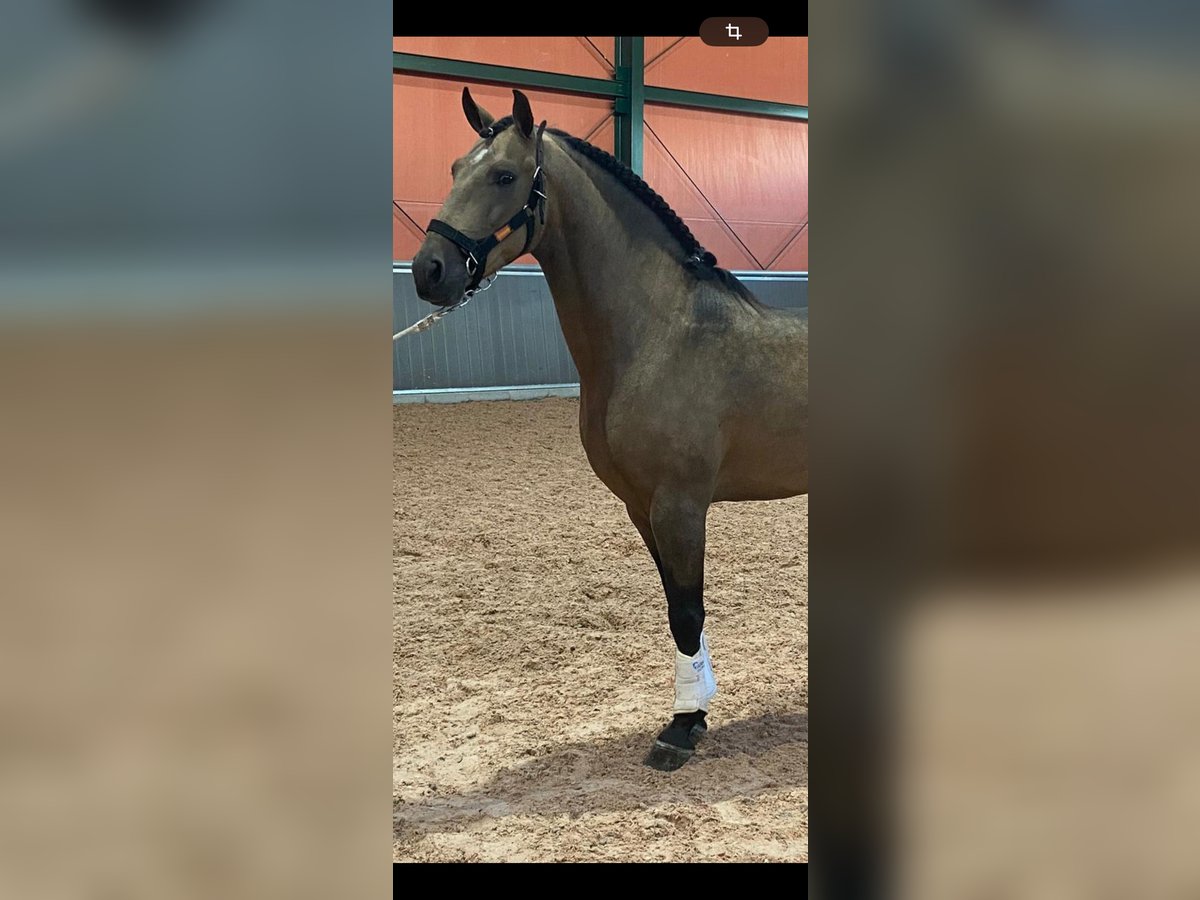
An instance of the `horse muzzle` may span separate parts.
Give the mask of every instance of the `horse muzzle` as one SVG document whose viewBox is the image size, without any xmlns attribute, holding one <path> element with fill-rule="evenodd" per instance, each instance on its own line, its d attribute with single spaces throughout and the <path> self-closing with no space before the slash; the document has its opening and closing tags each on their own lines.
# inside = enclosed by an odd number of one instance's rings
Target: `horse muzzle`
<svg viewBox="0 0 1200 900">
<path fill-rule="evenodd" d="M 451 242 L 437 235 L 430 235 L 414 258 L 412 269 L 417 294 L 421 299 L 434 305 L 443 307 L 453 305 L 463 297 L 470 277 L 462 254 Z"/>
</svg>

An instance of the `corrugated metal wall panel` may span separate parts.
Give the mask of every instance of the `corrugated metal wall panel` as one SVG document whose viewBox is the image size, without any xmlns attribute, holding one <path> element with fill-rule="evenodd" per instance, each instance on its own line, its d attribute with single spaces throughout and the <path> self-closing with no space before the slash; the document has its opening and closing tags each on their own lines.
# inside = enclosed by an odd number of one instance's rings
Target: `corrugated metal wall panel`
<svg viewBox="0 0 1200 900">
<path fill-rule="evenodd" d="M 394 345 L 394 390 L 403 390 L 539 384 L 576 383 L 579 377 L 563 340 L 544 278 L 537 271 L 513 272 L 506 269 L 488 292 L 481 294 L 469 306 L 444 319 L 428 331 L 406 337 Z M 393 306 L 397 330 L 428 314 L 432 308 L 416 296 L 411 274 L 406 271 L 395 275 Z"/>
<path fill-rule="evenodd" d="M 613 73 L 614 37 L 393 37 L 393 51 L 408 53 L 590 77 L 611 78 Z"/>
<path fill-rule="evenodd" d="M 678 38 L 645 38 L 646 84 L 651 85 L 808 106 L 808 39 L 803 37 L 772 37 L 758 47 L 713 47 L 705 45 L 698 37 Z"/>
<path fill-rule="evenodd" d="M 579 377 L 561 334 L 553 302 L 543 276 L 535 269 L 507 269 L 500 274 L 493 287 L 473 300 L 469 306 L 447 317 L 427 331 L 405 337 L 393 345 L 394 390 L 411 390 L 576 383 Z M 765 304 L 790 309 L 807 309 L 807 280 L 762 274 L 747 276 L 745 282 Z M 432 308 L 417 297 L 409 267 L 398 267 L 394 274 L 393 305 L 395 329 L 400 329 L 428 314 Z"/>
<path fill-rule="evenodd" d="M 510 88 L 451 80 L 393 73 L 393 198 L 401 209 L 393 208 L 393 260 L 411 260 L 423 240 L 423 230 L 441 206 L 452 185 L 449 166 L 472 145 L 472 132 L 463 115 L 460 94 L 465 83 L 477 102 L 498 118 L 512 113 L 512 93 Z M 613 151 L 612 102 L 601 98 L 578 97 L 523 88 L 539 121 L 544 118 L 550 125 L 584 137 L 608 151 Z M 524 257 L 521 262 L 536 263 L 531 257 Z"/>
</svg>

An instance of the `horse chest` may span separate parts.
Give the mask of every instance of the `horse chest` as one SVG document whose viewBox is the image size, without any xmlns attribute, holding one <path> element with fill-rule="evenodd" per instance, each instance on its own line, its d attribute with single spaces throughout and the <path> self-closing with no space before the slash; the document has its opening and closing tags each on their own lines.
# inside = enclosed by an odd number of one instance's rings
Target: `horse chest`
<svg viewBox="0 0 1200 900">
<path fill-rule="evenodd" d="M 678 462 L 677 441 L 663 430 L 665 422 L 655 411 L 659 408 L 653 401 L 617 386 L 615 390 L 604 392 L 581 386 L 580 425 L 581 441 L 593 472 L 617 497 L 628 504 L 642 505 L 657 484 L 671 475 L 672 468 Z"/>
<path fill-rule="evenodd" d="M 581 395 L 580 422 L 580 431 L 581 441 L 590 465 L 597 477 L 620 497 L 623 481 L 617 467 L 606 433 L 604 410 L 597 408 L 598 404 L 594 402 L 590 404 Z"/>
<path fill-rule="evenodd" d="M 591 468 L 598 478 L 619 498 L 628 503 L 636 498 L 636 487 L 626 475 L 627 466 L 622 465 L 620 447 L 614 447 L 609 432 L 610 409 L 608 396 L 581 386 L 580 411 L 580 438 Z"/>
</svg>

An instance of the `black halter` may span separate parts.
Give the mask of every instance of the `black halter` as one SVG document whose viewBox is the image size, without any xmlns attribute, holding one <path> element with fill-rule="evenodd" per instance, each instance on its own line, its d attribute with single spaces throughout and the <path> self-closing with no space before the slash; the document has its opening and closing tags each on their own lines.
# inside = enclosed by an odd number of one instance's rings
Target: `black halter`
<svg viewBox="0 0 1200 900">
<path fill-rule="evenodd" d="M 469 278 L 466 291 L 475 291 L 485 275 L 487 258 L 491 251 L 517 229 L 524 227 L 526 231 L 526 240 L 519 256 L 527 252 L 534 236 L 534 212 L 537 212 L 540 223 L 544 224 L 546 195 L 543 165 L 543 134 L 546 124 L 544 120 L 537 129 L 535 158 L 536 166 L 529 196 L 524 206 L 496 231 L 482 239 L 474 240 L 438 218 L 431 221 L 427 230 L 443 236 L 455 244 L 466 257 L 466 266 Z M 488 139 L 494 137 L 494 130 L 490 127 L 479 132 L 481 137 Z"/>
</svg>

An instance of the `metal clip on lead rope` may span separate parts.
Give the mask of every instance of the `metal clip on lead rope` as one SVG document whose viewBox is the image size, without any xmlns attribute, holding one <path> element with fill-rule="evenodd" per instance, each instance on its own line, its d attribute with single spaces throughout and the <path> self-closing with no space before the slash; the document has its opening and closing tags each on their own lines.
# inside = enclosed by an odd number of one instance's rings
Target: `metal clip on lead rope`
<svg viewBox="0 0 1200 900">
<path fill-rule="evenodd" d="M 489 289 L 496 279 L 497 274 L 492 274 L 477 288 L 468 290 L 460 301 L 451 306 L 439 310 L 423 318 L 412 325 L 393 335 L 393 341 L 408 335 L 426 330 L 445 316 L 454 311 L 467 305 L 475 294 Z"/>
</svg>

